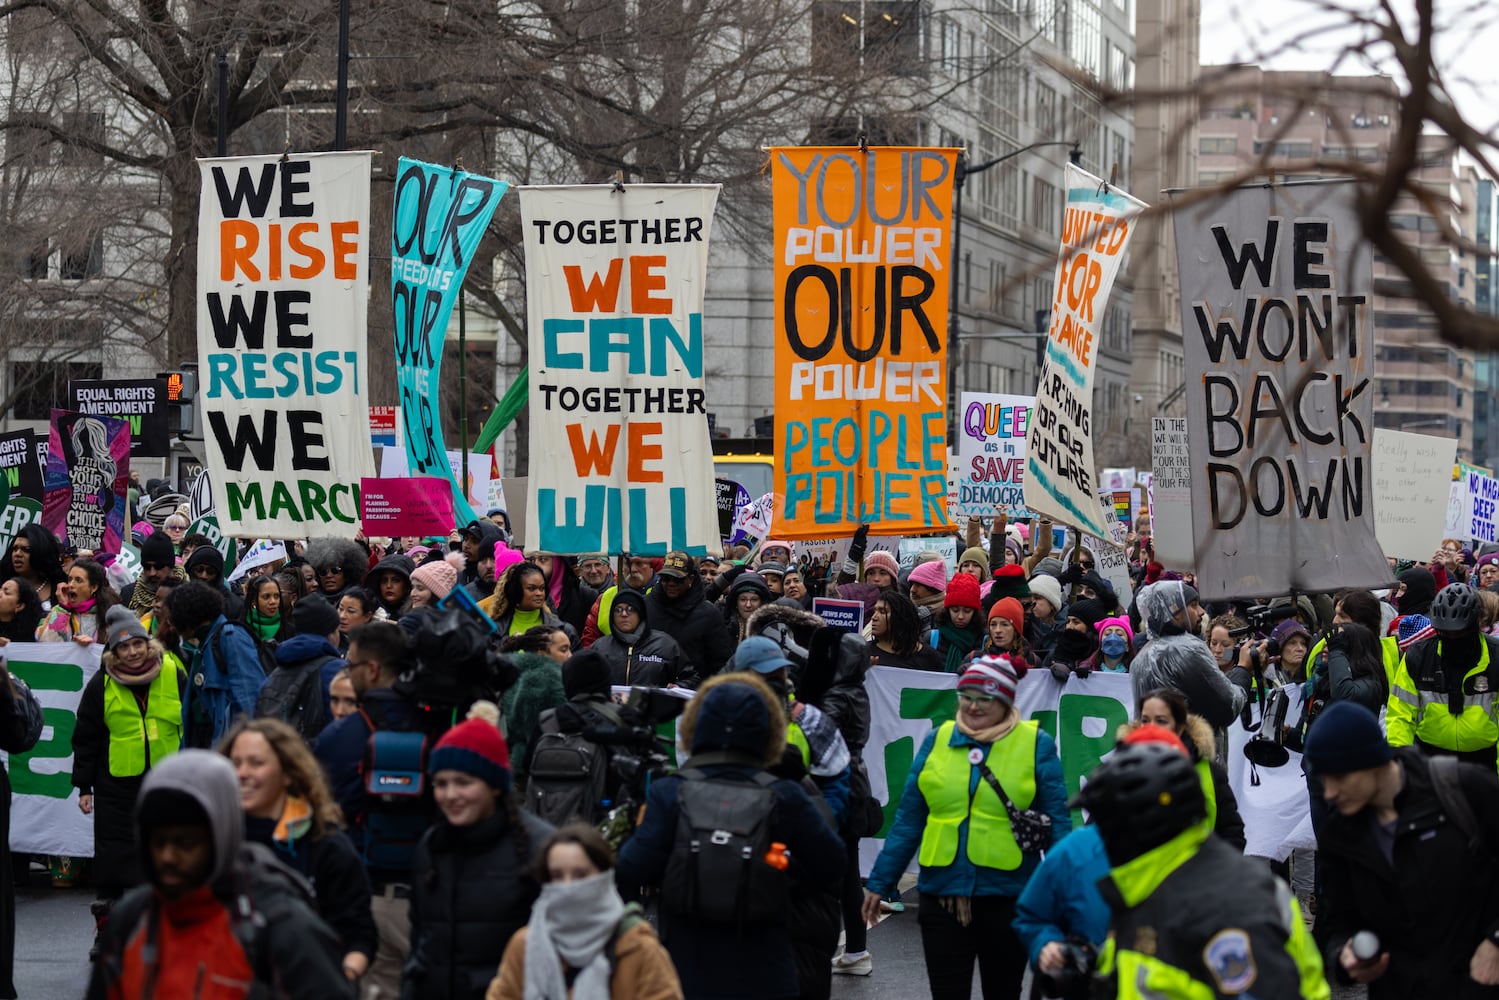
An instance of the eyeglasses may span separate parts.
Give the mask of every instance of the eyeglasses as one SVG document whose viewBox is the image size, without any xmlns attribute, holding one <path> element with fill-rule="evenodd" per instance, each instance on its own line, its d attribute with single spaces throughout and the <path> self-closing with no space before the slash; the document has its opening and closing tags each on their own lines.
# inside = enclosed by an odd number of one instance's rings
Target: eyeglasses
<svg viewBox="0 0 1499 1000">
<path fill-rule="evenodd" d="M 1081 568 L 1085 571 L 1094 570 L 1094 563 L 1090 561 L 1081 561 L 1080 564 Z"/>
<path fill-rule="evenodd" d="M 961 702 L 974 706 L 985 706 L 998 700 L 995 696 L 964 693 L 959 693 L 958 697 Z"/>
<path fill-rule="evenodd" d="M 369 665 L 378 665 L 376 660 L 369 658 L 347 661 L 346 668 L 352 671 Z"/>
</svg>

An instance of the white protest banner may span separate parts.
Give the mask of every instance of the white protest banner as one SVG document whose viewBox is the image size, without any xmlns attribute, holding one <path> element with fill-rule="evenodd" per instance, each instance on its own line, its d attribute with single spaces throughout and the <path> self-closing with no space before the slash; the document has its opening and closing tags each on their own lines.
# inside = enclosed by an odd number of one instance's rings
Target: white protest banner
<svg viewBox="0 0 1499 1000">
<path fill-rule="evenodd" d="M 81 646 L 72 642 L 50 643 L 10 643 L 5 648 L 7 668 L 29 685 L 43 709 L 44 725 L 41 742 L 25 754 L 4 755 L 13 795 L 10 810 L 10 846 L 13 851 L 81 857 L 93 856 L 93 820 L 79 811 L 77 790 L 71 784 L 73 734 L 82 690 L 98 669 L 102 648 L 98 645 Z"/>
<path fill-rule="evenodd" d="M 552 457 L 545 473 L 538 468 L 530 477 L 526 548 L 570 554 L 595 552 L 661 555 L 680 549 L 698 557 L 719 547 L 713 455 L 704 403 L 702 313 L 707 270 L 709 232 L 719 188 L 716 184 L 526 187 L 519 193 L 526 255 L 530 372 L 530 455 Z"/>
<path fill-rule="evenodd" d="M 1156 559 L 1165 569 L 1190 572 L 1193 565 L 1193 519 L 1187 422 L 1185 418 L 1154 417 L 1152 423 L 1152 476 L 1149 490 L 1151 517 L 1151 541 Z"/>
<path fill-rule="evenodd" d="M 1371 460 L 1374 356 L 1371 248 L 1362 235 L 1351 180 L 1245 187 L 1173 213 L 1179 262 L 1197 586 L 1203 602 L 1387 585 L 1390 569 L 1376 539 Z"/>
<path fill-rule="evenodd" d="M 1425 562 L 1440 545 L 1450 491 L 1450 471 L 1455 458 L 1457 440 L 1377 428 L 1373 432 L 1373 481 L 1377 538 L 1385 556 Z"/>
<path fill-rule="evenodd" d="M 1464 525 L 1466 529 L 1464 537 L 1469 538 L 1476 544 L 1499 541 L 1496 535 L 1496 522 L 1499 518 L 1495 508 L 1499 501 L 1499 480 L 1471 470 L 1466 470 L 1463 477 L 1466 491 Z"/>
<path fill-rule="evenodd" d="M 1251 767 L 1243 751 L 1256 735 L 1237 720 L 1227 731 L 1227 772 L 1246 829 L 1246 855 L 1282 861 L 1295 849 L 1317 847 L 1311 826 L 1308 791 L 1299 753 L 1287 749 L 1288 763 L 1274 767 Z M 1302 687 L 1294 684 L 1287 687 L 1288 707 L 1285 719 L 1294 725 L 1301 717 Z M 1250 726 L 1259 727 L 1261 718 L 1260 706 L 1252 701 Z"/>
<path fill-rule="evenodd" d="M 908 571 L 916 566 L 916 558 L 921 552 L 932 551 L 939 554 L 949 577 L 956 570 L 958 551 L 956 538 L 949 536 L 930 536 L 900 537 L 896 552 L 898 565 L 902 571 Z"/>
<path fill-rule="evenodd" d="M 1468 506 L 1468 495 L 1466 481 L 1460 480 L 1450 483 L 1448 503 L 1444 520 L 1443 537 L 1468 541 L 1466 513 Z"/>
<path fill-rule="evenodd" d="M 958 510 L 966 515 L 988 517 L 1003 511 L 1012 518 L 1027 518 L 1033 516 L 1024 503 L 1023 491 L 1026 436 L 1036 397 L 1028 396 L 966 392 L 961 394 L 958 480 Z"/>
<path fill-rule="evenodd" d="M 342 152 L 201 159 L 202 191 L 199 211 L 197 320 L 205 462 L 217 494 L 216 512 L 227 535 L 256 537 L 352 536 L 360 524 L 359 480 L 375 476 L 369 430 L 366 368 L 368 283 L 370 152 Z"/>
<path fill-rule="evenodd" d="M 1110 293 L 1134 227 L 1131 217 L 1147 206 L 1069 163 L 1063 229 L 1044 362 L 1027 436 L 1024 500 L 1028 509 L 1077 526 L 1091 535 L 1106 534 L 1096 497 L 1099 487 L 1093 452 L 1093 404 L 1097 353 Z"/>
</svg>

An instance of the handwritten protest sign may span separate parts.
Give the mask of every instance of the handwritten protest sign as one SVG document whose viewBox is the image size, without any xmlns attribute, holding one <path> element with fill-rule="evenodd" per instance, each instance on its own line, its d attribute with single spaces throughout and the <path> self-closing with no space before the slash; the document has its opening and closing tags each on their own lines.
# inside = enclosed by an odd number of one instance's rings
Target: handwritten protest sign
<svg viewBox="0 0 1499 1000">
<path fill-rule="evenodd" d="M 1168 570 L 1189 571 L 1193 566 L 1193 519 L 1191 485 L 1191 466 L 1186 418 L 1154 417 L 1152 421 L 1152 475 L 1149 490 L 1149 504 L 1151 512 L 1151 539 L 1156 561 Z"/>
<path fill-rule="evenodd" d="M 1023 491 L 1026 435 L 1036 399 L 1027 396 L 964 392 L 961 396 L 959 451 L 958 509 L 965 514 L 986 517 L 1003 511 L 1015 519 L 1032 516 L 1024 503 Z"/>
<path fill-rule="evenodd" d="M 117 553 L 124 533 L 129 484 L 129 425 L 125 421 L 53 409 L 47 463 L 44 475 L 43 525 L 68 544 L 101 555 Z"/>
<path fill-rule="evenodd" d="M 772 149 L 776 339 L 775 492 L 785 497 L 778 515 L 778 535 L 795 540 L 847 533 L 863 522 L 873 534 L 904 534 L 927 528 L 947 528 L 946 408 L 947 404 L 946 339 L 954 149 L 806 147 Z"/>
<path fill-rule="evenodd" d="M 141 379 L 137 380 L 69 380 L 68 385 L 69 410 L 91 415 L 108 416 L 126 421 L 129 425 L 131 444 L 130 454 L 134 457 L 164 457 L 170 453 L 170 436 L 168 422 L 167 388 L 165 379 Z"/>
<path fill-rule="evenodd" d="M 1443 538 L 1449 537 L 1467 541 L 1468 524 L 1466 518 L 1468 499 L 1466 482 L 1458 481 L 1451 483 L 1443 529 Z"/>
<path fill-rule="evenodd" d="M 1450 470 L 1455 456 L 1456 440 L 1376 428 L 1373 433 L 1373 482 L 1377 537 L 1385 556 L 1426 562 L 1440 545 L 1450 491 Z"/>
<path fill-rule="evenodd" d="M 332 534 L 352 535 L 360 516 L 357 482 L 374 474 L 369 432 L 366 368 L 370 153 L 340 152 L 200 160 L 202 191 L 199 214 L 197 328 L 205 424 L 205 464 L 217 493 L 216 512 L 226 533 L 240 536 L 296 537 Z"/>
<path fill-rule="evenodd" d="M 703 377 L 704 346 L 702 317 L 710 232 L 718 185 L 630 185 L 621 190 L 606 186 L 522 188 L 520 204 L 525 241 L 530 362 L 530 454 L 555 457 L 549 474 L 531 474 L 526 548 L 563 553 L 603 552 L 660 555 L 679 549 L 696 556 L 721 547 Z"/>
<path fill-rule="evenodd" d="M 478 518 L 449 466 L 440 417 L 441 384 L 440 371 L 451 313 L 460 295 L 464 280 L 497 204 L 509 186 L 502 181 L 402 157 L 398 166 L 392 215 L 391 269 L 395 348 L 403 433 L 403 445 L 413 476 L 437 476 L 449 481 L 458 523 L 468 523 Z"/>
<path fill-rule="evenodd" d="M 1377 540 L 1371 479 L 1373 332 L 1371 248 L 1362 236 L 1352 181 L 1246 187 L 1174 214 L 1179 264 L 1198 590 L 1203 602 L 1388 584 L 1390 572 Z"/>
<path fill-rule="evenodd" d="M 1146 206 L 1076 166 L 1067 165 L 1067 195 L 1051 318 L 1036 400 L 1027 435 L 1024 498 L 1027 506 L 1038 514 L 1049 515 L 1096 536 L 1106 534 L 1097 497 L 1099 488 L 1093 450 L 1094 384 L 1100 336 L 1112 287 L 1133 231 L 1132 216 Z"/>
<path fill-rule="evenodd" d="M 36 435 L 27 429 L 0 434 L 0 505 L 0 552 L 9 547 L 10 541 L 28 525 L 41 520 L 43 493 L 43 471 L 37 456 Z"/>
<path fill-rule="evenodd" d="M 1467 530 L 1467 537 L 1478 543 L 1499 541 L 1496 535 L 1496 525 L 1499 521 L 1499 515 L 1496 511 L 1496 506 L 1499 502 L 1499 480 L 1475 471 L 1466 471 L 1465 476 L 1466 495 L 1464 523 Z"/>
<path fill-rule="evenodd" d="M 426 536 L 446 534 L 454 525 L 453 501 L 450 482 L 445 478 L 418 476 L 401 479 L 366 479 L 361 482 L 361 496 L 363 507 L 363 531 L 370 536 Z"/>
</svg>

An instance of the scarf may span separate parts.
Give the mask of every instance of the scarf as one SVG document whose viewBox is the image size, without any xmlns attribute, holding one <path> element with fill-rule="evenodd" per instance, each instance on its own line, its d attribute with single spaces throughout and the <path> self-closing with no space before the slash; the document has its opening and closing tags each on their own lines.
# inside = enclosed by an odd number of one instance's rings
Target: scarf
<svg viewBox="0 0 1499 1000">
<path fill-rule="evenodd" d="M 994 725 L 983 729 L 973 729 L 965 721 L 961 712 L 957 715 L 955 720 L 957 729 L 966 736 L 981 743 L 992 744 L 1007 736 L 1016 726 L 1019 720 L 1018 712 L 1011 705 L 1003 719 Z"/>
<path fill-rule="evenodd" d="M 81 616 L 91 612 L 97 602 L 97 598 L 91 598 L 91 599 L 73 604 L 63 604 L 62 606 L 71 614 L 75 616 Z"/>
<path fill-rule="evenodd" d="M 945 649 L 944 670 L 950 674 L 961 673 L 964 662 L 969 653 L 978 647 L 985 633 L 976 620 L 966 629 L 961 629 L 949 622 L 939 625 L 937 629 L 940 637 L 939 650 Z"/>
<path fill-rule="evenodd" d="M 139 617 L 152 610 L 154 604 L 156 592 L 156 586 L 148 584 L 143 578 L 138 578 L 135 582 L 128 605 L 129 609 Z"/>
<path fill-rule="evenodd" d="M 611 870 L 585 879 L 569 882 L 550 882 L 542 886 L 540 897 L 533 907 L 525 944 L 525 1000 L 568 1000 L 569 994 L 562 963 L 579 972 L 572 985 L 572 1000 L 609 1000 L 611 971 L 606 949 L 626 913 Z"/>
<path fill-rule="evenodd" d="M 267 642 L 274 640 L 279 632 L 283 615 L 265 616 L 258 612 L 254 607 L 246 608 L 245 617 L 245 622 L 255 634 L 260 641 Z"/>
<path fill-rule="evenodd" d="M 147 686 L 156 679 L 163 667 L 162 656 L 155 655 L 134 672 L 127 672 L 123 665 L 116 656 L 106 657 L 102 665 L 108 677 L 125 686 L 134 688 Z"/>
</svg>

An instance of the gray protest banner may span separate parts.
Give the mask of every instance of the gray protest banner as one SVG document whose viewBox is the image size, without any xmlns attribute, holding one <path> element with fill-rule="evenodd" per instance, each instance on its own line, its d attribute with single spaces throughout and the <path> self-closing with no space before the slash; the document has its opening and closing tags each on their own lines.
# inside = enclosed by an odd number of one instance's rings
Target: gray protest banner
<svg viewBox="0 0 1499 1000">
<path fill-rule="evenodd" d="M 1174 214 L 1180 273 L 1191 486 L 1198 588 L 1203 601 L 1387 584 L 1391 574 L 1376 538 L 1371 461 L 1373 344 L 1372 270 L 1369 245 L 1361 238 L 1351 181 L 1253 186 Z"/>
</svg>

